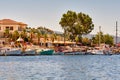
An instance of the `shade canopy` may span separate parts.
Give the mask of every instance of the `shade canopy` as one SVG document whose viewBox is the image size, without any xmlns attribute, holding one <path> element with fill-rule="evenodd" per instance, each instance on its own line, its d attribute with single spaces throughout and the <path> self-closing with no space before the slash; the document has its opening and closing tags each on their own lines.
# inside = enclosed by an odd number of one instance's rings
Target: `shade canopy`
<svg viewBox="0 0 120 80">
<path fill-rule="evenodd" d="M 57 44 L 64 44 L 64 41 L 55 41 L 52 43 Z M 77 42 L 65 41 L 65 44 L 75 44 Z"/>
<path fill-rule="evenodd" d="M 25 41 L 20 37 L 16 40 L 19 41 Z"/>
</svg>

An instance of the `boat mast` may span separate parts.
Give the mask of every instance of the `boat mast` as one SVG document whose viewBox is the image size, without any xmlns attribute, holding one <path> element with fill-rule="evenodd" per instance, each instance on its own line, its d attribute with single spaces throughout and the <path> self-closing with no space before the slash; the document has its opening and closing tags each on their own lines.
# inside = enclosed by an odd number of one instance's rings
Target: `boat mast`
<svg viewBox="0 0 120 80">
<path fill-rule="evenodd" d="M 101 39 L 101 26 L 99 26 L 99 45 L 100 47 Z"/>
<path fill-rule="evenodd" d="M 117 20 L 116 22 L 116 45 L 117 43 L 118 33 L 118 29 Z"/>
</svg>

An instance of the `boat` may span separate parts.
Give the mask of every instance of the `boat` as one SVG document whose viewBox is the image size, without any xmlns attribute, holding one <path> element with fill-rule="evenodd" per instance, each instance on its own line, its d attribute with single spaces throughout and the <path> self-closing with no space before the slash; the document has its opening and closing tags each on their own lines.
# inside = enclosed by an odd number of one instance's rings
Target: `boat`
<svg viewBox="0 0 120 80">
<path fill-rule="evenodd" d="M 6 51 L 4 48 L 0 48 L 0 56 L 4 56 Z"/>
<path fill-rule="evenodd" d="M 23 52 L 21 53 L 24 55 L 28 55 L 28 56 L 32 55 L 36 55 L 36 54 L 35 50 L 31 49 L 27 49 Z"/>
<path fill-rule="evenodd" d="M 21 50 L 17 48 L 6 48 L 4 53 L 2 53 L 6 56 L 20 56 L 21 54 Z"/>
<path fill-rule="evenodd" d="M 55 50 L 49 49 L 44 49 L 40 51 L 40 55 L 53 55 L 54 51 Z"/>
<path fill-rule="evenodd" d="M 99 55 L 104 54 L 102 49 L 99 48 L 101 47 L 96 47 L 94 48 L 89 48 L 86 53 L 87 54 Z"/>
</svg>

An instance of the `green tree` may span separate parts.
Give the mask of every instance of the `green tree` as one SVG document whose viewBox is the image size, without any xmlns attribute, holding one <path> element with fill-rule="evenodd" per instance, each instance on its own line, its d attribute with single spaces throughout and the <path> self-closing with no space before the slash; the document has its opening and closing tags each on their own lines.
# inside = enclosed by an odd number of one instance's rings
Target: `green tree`
<svg viewBox="0 0 120 80">
<path fill-rule="evenodd" d="M 57 39 L 57 36 L 54 32 L 51 36 L 51 37 L 52 42 L 54 42 L 55 39 Z"/>
<path fill-rule="evenodd" d="M 31 28 L 30 31 L 30 42 L 33 42 L 33 38 L 35 29 Z"/>
<path fill-rule="evenodd" d="M 28 39 L 26 29 L 25 29 L 21 32 L 20 36 L 25 40 L 23 41 L 28 41 Z"/>
<path fill-rule="evenodd" d="M 86 46 L 90 45 L 90 40 L 89 39 L 85 37 L 86 38 L 82 38 L 82 44 Z"/>
<path fill-rule="evenodd" d="M 38 43 L 39 45 L 40 41 L 41 33 L 38 28 L 37 30 L 36 34 L 37 32 Z"/>
<path fill-rule="evenodd" d="M 74 40 L 77 35 L 82 36 L 83 34 L 87 34 L 91 32 L 94 28 L 94 25 L 91 18 L 90 19 L 89 15 L 82 13 L 83 12 L 77 13 L 72 11 L 68 11 L 65 15 L 64 13 L 59 23 L 62 27 L 64 29 L 64 33 L 66 34 L 66 30 L 67 31 L 73 35 L 74 36 Z"/>
<path fill-rule="evenodd" d="M 105 44 L 113 45 L 114 44 L 114 40 L 113 37 L 108 34 L 105 34 L 104 37 Z"/>
<path fill-rule="evenodd" d="M 19 37 L 19 35 L 18 31 L 14 31 L 12 35 L 12 40 L 16 41 Z"/>
<path fill-rule="evenodd" d="M 75 38 L 76 43 L 80 42 L 79 41 L 79 37 L 77 35 Z"/>
<path fill-rule="evenodd" d="M 104 36 L 103 32 L 98 32 L 93 39 L 95 40 L 93 40 L 94 44 L 98 44 L 99 46 L 99 43 L 104 43 Z"/>
<path fill-rule="evenodd" d="M 96 36 L 92 38 L 92 42 L 95 44 L 103 43 L 111 45 L 113 45 L 114 41 L 113 37 L 108 34 L 105 34 L 104 36 L 103 32 L 99 32 L 95 35 Z"/>
<path fill-rule="evenodd" d="M 4 37 L 8 38 L 10 33 L 9 29 L 6 29 L 4 33 Z"/>
<path fill-rule="evenodd" d="M 48 37 L 46 33 L 44 35 L 44 46 L 46 46 L 46 42 Z"/>
</svg>

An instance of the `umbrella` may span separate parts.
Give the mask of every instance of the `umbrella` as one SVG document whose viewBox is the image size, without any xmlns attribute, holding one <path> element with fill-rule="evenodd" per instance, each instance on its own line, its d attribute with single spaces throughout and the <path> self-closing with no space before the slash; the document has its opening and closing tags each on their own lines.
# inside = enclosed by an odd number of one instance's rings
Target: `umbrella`
<svg viewBox="0 0 120 80">
<path fill-rule="evenodd" d="M 25 41 L 20 37 L 16 40 L 19 41 Z"/>
</svg>

